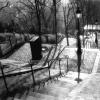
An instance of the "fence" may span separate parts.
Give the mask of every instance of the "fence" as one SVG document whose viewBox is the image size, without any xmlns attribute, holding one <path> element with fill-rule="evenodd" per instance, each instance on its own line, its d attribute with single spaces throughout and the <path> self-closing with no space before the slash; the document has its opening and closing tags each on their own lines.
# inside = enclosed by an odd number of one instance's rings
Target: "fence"
<svg viewBox="0 0 100 100">
<path fill-rule="evenodd" d="M 6 78 L 9 77 L 20 75 L 28 73 L 31 73 L 32 77 L 33 84 L 33 88 L 37 85 L 39 85 L 40 88 L 41 84 L 45 85 L 45 81 L 46 82 L 50 80 L 53 81 L 51 80 L 55 80 L 55 78 L 59 79 L 57 78 L 60 77 L 64 75 L 64 71 L 63 73 L 61 67 L 61 62 L 63 59 L 67 59 L 67 67 L 65 72 L 67 73 L 68 71 L 68 59 L 69 59 L 67 55 L 65 58 L 61 58 L 53 59 L 47 61 L 47 66 L 38 68 L 39 69 L 33 69 L 33 61 L 32 60 L 30 61 L 28 66 L 27 67 L 29 66 L 30 69 L 21 71 L 21 70 L 20 69 L 20 68 L 16 70 L 20 70 L 20 71 L 17 71 L 13 73 L 14 72 L 8 73 L 8 74 L 4 72 L 4 68 L 3 67 L 5 66 L 0 63 L 1 73 L 2 71 L 0 78 L 1 80 L 1 77 L 4 81 L 6 89 L 8 93 L 10 92 L 8 87 L 7 84 Z M 46 70 L 46 72 L 47 76 L 44 78 L 42 78 L 38 80 L 36 80 L 35 74 L 37 73 L 35 72 L 40 72 L 44 70 Z M 52 69 L 50 65 L 51 65 L 52 61 L 54 62 L 52 63 L 56 62 L 60 63 L 58 65 L 58 70 L 56 74 L 54 73 L 52 76 L 51 72 L 52 74 L 51 70 L 52 72 L 51 68 Z M 42 76 L 42 73 L 41 74 Z"/>
<path fill-rule="evenodd" d="M 4 56 L 6 54 L 10 51 L 17 45 L 18 45 L 22 43 L 24 43 L 24 36 L 23 38 L 19 37 L 15 37 L 11 35 L 12 36 L 7 36 L 6 39 L 7 40 L 1 43 L 0 44 L 0 57 Z"/>
</svg>

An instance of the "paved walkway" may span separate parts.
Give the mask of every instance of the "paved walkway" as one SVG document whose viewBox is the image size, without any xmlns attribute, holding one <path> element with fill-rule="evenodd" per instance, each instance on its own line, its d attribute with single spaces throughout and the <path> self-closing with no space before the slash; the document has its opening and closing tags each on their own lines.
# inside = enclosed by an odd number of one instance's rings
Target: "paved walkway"
<svg viewBox="0 0 100 100">
<path fill-rule="evenodd" d="M 96 59 L 96 61 L 94 65 L 94 70 L 93 68 L 92 74 L 90 74 L 88 78 L 87 78 L 81 83 L 76 87 L 77 88 L 73 90 L 65 100 L 100 100 L 100 61 L 99 63 L 100 59 L 100 52 L 99 50 L 98 55 Z"/>
<path fill-rule="evenodd" d="M 100 100 L 100 74 L 96 73 L 91 75 L 89 76 L 91 77 L 89 77 L 81 83 L 77 86 L 79 87 L 75 87 L 77 88 L 75 89 L 70 93 L 68 98 L 65 99 L 68 100 Z"/>
</svg>

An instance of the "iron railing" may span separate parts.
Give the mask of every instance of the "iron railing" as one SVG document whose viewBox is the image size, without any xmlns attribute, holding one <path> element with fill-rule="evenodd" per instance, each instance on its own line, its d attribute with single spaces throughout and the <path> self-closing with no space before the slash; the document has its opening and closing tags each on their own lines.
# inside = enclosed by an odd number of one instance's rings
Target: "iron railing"
<svg viewBox="0 0 100 100">
<path fill-rule="evenodd" d="M 38 86 L 40 87 L 42 83 L 44 87 L 45 83 L 49 81 L 50 79 L 51 81 L 51 82 L 56 79 L 58 79 L 58 77 L 63 77 L 64 73 L 62 71 L 61 67 L 61 63 L 62 59 L 67 59 L 67 67 L 65 72 L 68 72 L 68 61 L 69 57 L 67 55 L 65 58 L 61 58 L 51 59 L 47 61 L 47 65 L 48 64 L 46 67 L 42 67 L 35 69 L 33 69 L 33 63 L 32 59 L 29 63 L 30 69 L 28 69 L 24 71 L 20 71 L 12 73 L 7 73 L 9 74 L 6 73 L 5 75 L 3 68 L 3 66 L 0 62 L 0 66 L 2 74 L 0 77 L 1 78 L 3 78 L 7 92 L 9 92 L 9 87 L 8 89 L 6 78 L 9 77 L 20 75 L 30 73 L 32 74 L 33 84 L 33 89 L 36 85 L 40 85 Z M 34 76 L 36 72 L 42 71 L 43 70 L 47 70 L 48 74 L 49 75 L 45 78 L 37 81 L 34 79 L 37 77 Z M 59 72 L 57 74 L 53 75 L 51 75 L 51 70 L 49 70 L 53 68 L 49 65 L 51 65 L 51 61 L 54 61 L 52 62 L 53 64 L 55 60 L 57 62 L 58 60 L 59 64 L 58 63 Z"/>
</svg>

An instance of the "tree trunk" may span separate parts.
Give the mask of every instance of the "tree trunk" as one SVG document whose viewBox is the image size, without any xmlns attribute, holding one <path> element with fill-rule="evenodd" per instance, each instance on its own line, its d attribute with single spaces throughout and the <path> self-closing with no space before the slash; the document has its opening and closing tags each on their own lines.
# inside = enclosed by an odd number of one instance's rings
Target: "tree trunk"
<svg viewBox="0 0 100 100">
<path fill-rule="evenodd" d="M 12 46 L 11 37 L 9 35 L 9 40 L 11 48 L 12 50 L 13 47 Z"/>
<path fill-rule="evenodd" d="M 0 57 L 2 57 L 2 50 L 0 45 Z"/>
<path fill-rule="evenodd" d="M 65 10 L 66 11 L 65 9 L 67 9 L 63 7 L 64 18 L 65 30 L 65 34 L 67 42 L 67 46 L 69 46 L 68 34 L 67 29 L 68 31 L 67 27 L 66 23 L 67 25 L 66 20 Z"/>
<path fill-rule="evenodd" d="M 68 34 L 67 30 L 66 29 L 66 34 L 67 38 L 66 36 L 67 40 L 67 46 L 69 46 Z"/>
<path fill-rule="evenodd" d="M 56 0 L 53 0 L 54 12 L 54 33 L 56 36 L 56 46 L 57 44 L 57 25 L 56 12 Z"/>
<path fill-rule="evenodd" d="M 69 46 L 68 34 L 68 31 L 67 26 L 65 21 L 65 34 L 67 42 L 67 46 Z"/>
</svg>

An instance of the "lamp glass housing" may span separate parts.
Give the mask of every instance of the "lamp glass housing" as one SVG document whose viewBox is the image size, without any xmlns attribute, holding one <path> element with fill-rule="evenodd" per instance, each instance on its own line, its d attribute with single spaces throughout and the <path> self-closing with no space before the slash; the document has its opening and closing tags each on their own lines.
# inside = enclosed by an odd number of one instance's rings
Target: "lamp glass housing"
<svg viewBox="0 0 100 100">
<path fill-rule="evenodd" d="M 77 19 L 78 18 L 81 18 L 82 14 L 80 13 L 76 14 Z"/>
<path fill-rule="evenodd" d="M 96 18 L 95 23 L 96 30 L 98 30 L 98 20 Z"/>
<path fill-rule="evenodd" d="M 82 15 L 81 11 L 79 7 L 77 7 L 76 13 L 76 17 L 79 18 L 83 17 L 82 16 Z"/>
<path fill-rule="evenodd" d="M 98 24 L 98 20 L 96 18 L 95 23 L 96 24 Z"/>
</svg>

